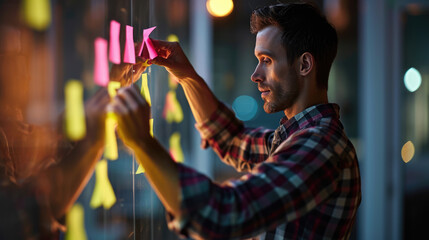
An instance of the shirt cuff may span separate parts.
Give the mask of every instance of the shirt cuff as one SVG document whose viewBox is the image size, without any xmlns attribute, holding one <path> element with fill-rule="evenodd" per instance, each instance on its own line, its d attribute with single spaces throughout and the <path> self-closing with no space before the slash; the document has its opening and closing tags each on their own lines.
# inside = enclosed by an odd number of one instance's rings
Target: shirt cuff
<svg viewBox="0 0 429 240">
<path fill-rule="evenodd" d="M 206 206 L 209 199 L 209 195 L 210 189 L 212 184 L 210 179 L 204 175 L 182 164 L 178 163 L 179 169 L 179 180 L 181 191 L 180 202 L 181 200 L 181 212 L 180 216 L 176 216 L 169 212 L 167 212 L 166 216 L 167 222 L 169 229 L 175 232 L 183 237 L 189 237 L 188 228 L 192 220 L 191 217 L 195 216 L 195 212 L 196 212 L 203 207 Z"/>
</svg>

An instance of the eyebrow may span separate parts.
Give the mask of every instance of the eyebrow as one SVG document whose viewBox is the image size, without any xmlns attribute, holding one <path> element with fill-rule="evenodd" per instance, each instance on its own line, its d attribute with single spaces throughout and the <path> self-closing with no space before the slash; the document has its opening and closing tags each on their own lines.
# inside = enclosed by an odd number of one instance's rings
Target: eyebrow
<svg viewBox="0 0 429 240">
<path fill-rule="evenodd" d="M 273 52 L 266 50 L 260 50 L 262 51 L 258 51 L 256 52 L 255 50 L 255 56 L 258 57 L 262 55 L 266 55 L 267 56 L 272 57 L 274 56 Z"/>
</svg>

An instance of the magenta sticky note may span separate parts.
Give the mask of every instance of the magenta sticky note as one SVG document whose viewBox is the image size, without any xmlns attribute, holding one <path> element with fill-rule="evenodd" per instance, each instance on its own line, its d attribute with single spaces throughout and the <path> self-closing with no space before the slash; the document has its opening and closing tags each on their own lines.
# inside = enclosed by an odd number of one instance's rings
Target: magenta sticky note
<svg viewBox="0 0 429 240">
<path fill-rule="evenodd" d="M 157 26 L 146 29 L 143 30 L 143 41 L 139 52 L 139 56 L 141 56 L 145 59 L 152 59 L 158 56 L 151 40 L 149 37 L 150 34 L 156 27 Z"/>
<path fill-rule="evenodd" d="M 119 23 L 113 19 L 110 23 L 110 33 L 109 52 L 109 59 L 112 63 L 119 64 L 121 63 L 120 44 L 120 39 L 119 41 L 120 33 L 120 23 Z"/>
<path fill-rule="evenodd" d="M 94 44 L 95 51 L 94 72 L 94 81 L 97 85 L 102 86 L 107 86 L 109 81 L 109 71 L 107 54 L 108 46 L 108 41 L 100 37 L 95 39 Z"/>
<path fill-rule="evenodd" d="M 135 50 L 133 36 L 133 27 L 127 25 L 126 28 L 126 33 L 124 58 L 124 62 L 129 63 L 135 64 L 136 63 L 135 56 Z"/>
</svg>

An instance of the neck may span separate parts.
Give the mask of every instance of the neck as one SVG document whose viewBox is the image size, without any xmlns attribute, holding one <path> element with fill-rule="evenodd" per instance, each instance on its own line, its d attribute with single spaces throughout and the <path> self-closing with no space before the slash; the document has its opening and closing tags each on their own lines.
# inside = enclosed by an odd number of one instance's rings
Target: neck
<svg viewBox="0 0 429 240">
<path fill-rule="evenodd" d="M 320 89 L 316 87 L 315 88 L 311 88 L 310 87 L 311 91 L 303 91 L 298 97 L 296 101 L 291 107 L 287 108 L 284 110 L 285 116 L 289 119 L 293 117 L 297 114 L 303 111 L 307 108 L 315 105 L 328 103 L 327 90 L 325 89 Z"/>
</svg>

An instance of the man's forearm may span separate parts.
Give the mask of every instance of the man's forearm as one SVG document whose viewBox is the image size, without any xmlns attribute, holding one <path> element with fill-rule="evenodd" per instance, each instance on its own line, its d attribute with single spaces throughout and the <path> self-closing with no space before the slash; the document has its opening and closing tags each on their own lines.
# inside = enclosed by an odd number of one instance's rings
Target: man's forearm
<svg viewBox="0 0 429 240">
<path fill-rule="evenodd" d="M 202 78 L 197 75 L 196 77 L 183 79 L 180 82 L 183 88 L 193 114 L 195 119 L 197 123 L 201 123 L 208 119 L 218 107 L 218 100 Z"/>
</svg>

